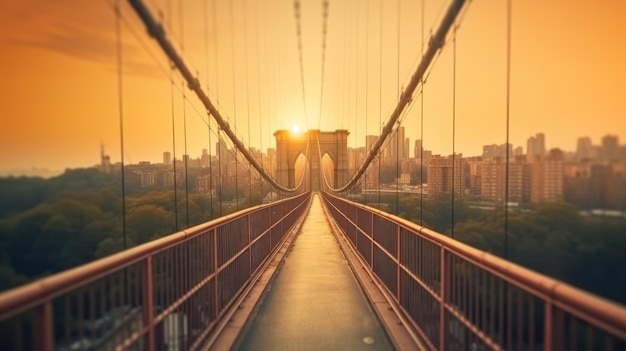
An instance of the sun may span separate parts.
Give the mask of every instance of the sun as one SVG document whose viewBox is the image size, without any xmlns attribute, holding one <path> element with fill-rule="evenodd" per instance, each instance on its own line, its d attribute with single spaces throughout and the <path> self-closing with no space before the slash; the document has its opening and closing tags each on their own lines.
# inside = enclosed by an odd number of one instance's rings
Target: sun
<svg viewBox="0 0 626 351">
<path fill-rule="evenodd" d="M 295 124 L 292 127 L 292 133 L 295 135 L 299 135 L 300 133 L 300 129 L 299 125 Z"/>
</svg>

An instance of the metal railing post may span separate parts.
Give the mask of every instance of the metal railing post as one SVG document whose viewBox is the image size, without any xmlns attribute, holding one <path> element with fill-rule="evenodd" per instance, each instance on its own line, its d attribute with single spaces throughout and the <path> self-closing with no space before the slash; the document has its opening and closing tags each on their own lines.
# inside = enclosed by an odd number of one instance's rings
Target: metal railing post
<svg viewBox="0 0 626 351">
<path fill-rule="evenodd" d="M 150 351 L 155 350 L 154 315 L 153 304 L 153 275 L 152 277 L 153 256 L 148 256 L 145 260 L 143 266 L 143 290 L 144 322 L 147 327 L 146 335 L 144 337 L 144 350 L 148 350 Z"/>
<path fill-rule="evenodd" d="M 442 245 L 440 251 L 440 289 L 439 328 L 439 350 L 447 350 L 446 340 L 447 342 L 447 326 L 446 305 L 448 298 L 450 269 L 448 259 L 448 253 Z"/>
<path fill-rule="evenodd" d="M 50 351 L 54 351 L 53 322 L 53 309 L 52 302 L 48 300 L 34 310 L 33 321 L 33 334 L 34 348 L 35 350 Z"/>
<path fill-rule="evenodd" d="M 400 235 L 401 229 L 400 225 L 396 224 L 396 251 L 395 256 L 396 254 L 396 294 L 397 302 L 400 303 L 401 293 L 400 295 L 401 289 L 400 279 L 401 273 L 400 275 L 401 269 L 401 244 Z"/>
<path fill-rule="evenodd" d="M 547 300 L 545 301 L 544 322 L 544 351 L 551 351 L 554 343 L 553 340 L 554 324 L 553 306 L 551 301 Z"/>
<path fill-rule="evenodd" d="M 213 317 L 215 320 L 220 315 L 219 296 L 219 290 L 218 283 L 219 279 L 218 264 L 218 251 L 217 232 L 216 228 L 211 230 L 212 235 L 213 245 L 213 263 L 212 261 L 214 275 L 213 282 L 213 304 L 215 313 Z"/>
</svg>

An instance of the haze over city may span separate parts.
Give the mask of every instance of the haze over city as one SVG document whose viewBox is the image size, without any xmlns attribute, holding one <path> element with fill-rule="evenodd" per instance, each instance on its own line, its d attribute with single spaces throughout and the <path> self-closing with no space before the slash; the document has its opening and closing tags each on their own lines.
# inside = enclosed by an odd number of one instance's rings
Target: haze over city
<svg viewBox="0 0 626 351">
<path fill-rule="evenodd" d="M 262 150 L 274 146 L 273 131 L 298 125 L 302 129 L 350 129 L 349 147 L 364 146 L 365 135 L 377 135 L 395 105 L 397 96 L 418 63 L 423 41 L 427 41 L 446 3 L 442 1 L 425 1 L 424 33 L 420 27 L 420 2 L 332 2 L 329 7 L 324 88 L 321 84 L 322 9 L 319 3 L 302 2 L 301 16 L 306 112 L 303 104 L 293 3 L 283 0 L 258 2 L 197 1 L 173 5 L 170 1 L 150 1 L 156 12 L 161 12 L 170 38 L 177 43 L 220 109 L 245 143 Z M 172 118 L 174 114 L 177 155 L 186 153 L 197 156 L 209 145 L 206 113 L 194 96 L 183 95 L 182 79 L 174 72 L 172 89 L 167 61 L 127 6 L 122 6 L 122 89 L 118 89 L 116 54 L 115 18 L 110 1 L 3 1 L 0 6 L 1 91 L 4 136 L 0 141 L 0 173 L 90 166 L 97 163 L 102 143 L 114 162 L 121 160 L 119 103 L 123 104 L 125 157 L 127 163 L 158 162 L 163 151 L 172 150 Z M 575 151 L 577 137 L 589 136 L 597 144 L 606 133 L 626 139 L 625 88 L 626 23 L 622 19 L 626 6 L 623 1 L 567 2 L 534 0 L 513 3 L 511 47 L 510 143 L 525 146 L 526 138 L 538 132 L 546 133 L 546 147 Z M 450 38 L 430 73 L 424 90 L 423 141 L 434 153 L 451 154 L 453 106 L 456 121 L 455 150 L 466 155 L 480 155 L 483 145 L 505 143 L 506 87 L 506 8 L 501 0 L 472 1 L 459 24 L 456 41 L 456 77 L 452 70 L 454 51 Z M 411 141 L 421 138 L 421 96 L 417 96 L 402 122 Z M 217 130 L 212 125 L 213 141 Z"/>
</svg>

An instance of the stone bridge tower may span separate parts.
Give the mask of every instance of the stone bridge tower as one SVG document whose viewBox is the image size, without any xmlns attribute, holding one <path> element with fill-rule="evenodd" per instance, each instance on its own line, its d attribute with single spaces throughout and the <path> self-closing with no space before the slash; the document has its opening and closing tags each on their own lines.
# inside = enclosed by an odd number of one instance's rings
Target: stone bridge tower
<svg viewBox="0 0 626 351">
<path fill-rule="evenodd" d="M 346 184 L 349 179 L 348 168 L 348 163 L 347 140 L 349 134 L 348 130 L 341 129 L 333 132 L 323 132 L 319 130 L 311 130 L 298 134 L 293 133 L 287 130 L 279 130 L 274 133 L 276 140 L 276 172 L 277 180 L 280 184 L 291 188 L 296 186 L 295 171 L 295 166 L 297 158 L 302 154 L 306 156 L 311 188 L 305 190 L 319 191 L 323 185 L 323 178 L 320 161 L 323 156 L 327 155 L 332 159 L 334 167 L 334 186 L 338 187 Z M 319 152 L 318 149 L 318 140 L 319 142 Z"/>
</svg>

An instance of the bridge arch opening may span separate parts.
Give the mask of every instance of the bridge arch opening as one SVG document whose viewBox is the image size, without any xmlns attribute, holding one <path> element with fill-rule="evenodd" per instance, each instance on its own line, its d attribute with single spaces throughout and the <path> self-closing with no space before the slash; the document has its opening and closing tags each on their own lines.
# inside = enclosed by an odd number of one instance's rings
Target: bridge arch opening
<svg viewBox="0 0 626 351">
<path fill-rule="evenodd" d="M 289 130 L 279 130 L 274 133 L 276 140 L 276 179 L 282 185 L 292 188 L 296 186 L 298 180 L 295 173 L 295 161 L 300 154 L 304 154 L 307 160 L 306 167 L 308 173 L 309 181 L 307 190 L 318 191 L 323 188 L 322 160 L 321 155 L 328 155 L 332 161 L 332 171 L 329 176 L 329 183 L 336 187 L 346 184 L 349 179 L 348 162 L 347 139 L 349 134 L 348 130 L 342 129 L 331 132 L 316 130 L 310 130 L 296 134 Z"/>
<path fill-rule="evenodd" d="M 327 185 L 331 188 L 335 188 L 338 186 L 335 182 L 336 178 L 335 177 L 335 163 L 331 155 L 327 152 L 323 154 L 321 159 L 322 173 L 324 180 L 322 188 L 324 189 Z"/>
</svg>

